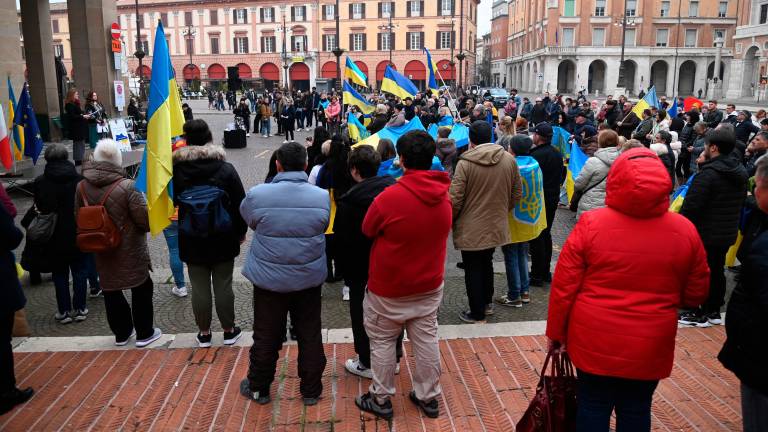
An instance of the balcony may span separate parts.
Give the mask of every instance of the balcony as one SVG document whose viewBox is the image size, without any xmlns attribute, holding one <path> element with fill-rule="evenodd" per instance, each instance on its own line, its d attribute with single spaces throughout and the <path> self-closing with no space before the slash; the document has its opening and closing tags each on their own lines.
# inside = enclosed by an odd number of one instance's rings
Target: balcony
<svg viewBox="0 0 768 432">
<path fill-rule="evenodd" d="M 576 47 L 572 46 L 550 46 L 546 48 L 546 54 L 550 55 L 565 56 L 576 56 Z"/>
</svg>

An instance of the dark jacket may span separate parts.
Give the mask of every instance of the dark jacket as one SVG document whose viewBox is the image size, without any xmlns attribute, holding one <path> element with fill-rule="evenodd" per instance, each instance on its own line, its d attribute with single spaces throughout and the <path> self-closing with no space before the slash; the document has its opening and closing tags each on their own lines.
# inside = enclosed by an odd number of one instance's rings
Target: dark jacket
<svg viewBox="0 0 768 432">
<path fill-rule="evenodd" d="M 72 102 L 65 104 L 65 114 L 67 117 L 69 137 L 73 141 L 85 141 L 88 137 L 88 122 L 83 117 L 84 113 L 79 104 L 71 103 Z"/>
<path fill-rule="evenodd" d="M 26 303 L 26 299 L 19 283 L 15 263 L 15 259 L 12 251 L 18 247 L 23 239 L 23 235 L 20 229 L 15 226 L 14 221 L 4 206 L 0 206 L 0 315 L 1 313 L 5 320 L 9 313 L 12 313 L 24 307 Z"/>
<path fill-rule="evenodd" d="M 284 129 L 290 130 L 294 129 L 296 113 L 294 105 L 284 106 L 280 114 L 281 121 Z"/>
<path fill-rule="evenodd" d="M 766 150 L 761 150 L 755 152 L 745 160 L 745 166 L 749 177 L 755 176 L 756 171 L 756 163 L 759 158 L 766 154 Z"/>
<path fill-rule="evenodd" d="M 403 110 L 406 121 L 408 121 L 412 120 L 415 116 L 415 107 L 412 103 L 412 105 L 404 105 Z"/>
<path fill-rule="evenodd" d="M 693 222 L 699 232 L 705 247 L 727 247 L 733 244 L 736 239 L 740 214 L 746 196 L 747 186 L 747 174 L 745 168 L 734 158 L 729 155 L 721 155 L 701 164 L 699 172 L 693 180 L 679 213 Z"/>
<path fill-rule="evenodd" d="M 367 130 L 372 134 L 374 134 L 378 132 L 385 127 L 388 121 L 388 116 L 382 113 L 378 113 L 373 116 L 371 123 L 367 126 Z"/>
<path fill-rule="evenodd" d="M 376 176 L 366 179 L 354 186 L 337 200 L 337 208 L 334 229 L 339 246 L 341 262 L 345 269 L 344 276 L 349 286 L 354 284 L 363 285 L 367 282 L 368 274 L 370 250 L 373 242 L 362 233 L 362 223 L 369 208 L 374 199 L 386 188 L 396 183 L 395 178 L 388 176 Z"/>
<path fill-rule="evenodd" d="M 649 141 L 646 135 L 650 134 L 653 128 L 653 117 L 648 117 L 640 122 L 632 134 L 632 138 L 638 140 L 647 146 L 649 145 Z"/>
<path fill-rule="evenodd" d="M 34 202 L 39 213 L 57 213 L 57 219 L 55 229 L 51 238 L 45 245 L 35 245 L 27 243 L 22 256 L 22 261 L 26 270 L 45 272 L 66 267 L 73 258 L 77 250 L 75 241 L 76 229 L 74 204 L 77 186 L 82 178 L 70 161 L 58 160 L 46 164 L 43 174 L 35 179 L 33 186 Z"/>
<path fill-rule="evenodd" d="M 768 356 L 768 344 L 766 344 L 765 319 L 768 314 L 768 215 L 756 208 L 752 208 L 748 217 L 744 229 L 744 238 L 738 254 L 742 267 L 739 281 L 730 298 L 727 308 L 726 332 L 727 338 L 718 358 L 725 368 L 729 369 L 745 384 L 768 396 L 768 370 L 765 366 L 765 361 Z"/>
<path fill-rule="evenodd" d="M 228 196 L 229 201 L 227 209 L 233 225 L 231 231 L 227 234 L 205 239 L 189 237 L 180 232 L 179 237 L 179 250 L 181 260 L 191 264 L 213 264 L 230 260 L 239 255 L 240 251 L 240 243 L 248 230 L 238 208 L 246 193 L 237 172 L 231 164 L 225 161 L 225 152 L 222 147 L 211 144 L 203 146 L 189 146 L 181 148 L 173 153 L 174 169 L 173 183 L 174 201 L 178 205 L 177 201 L 180 194 L 191 187 L 196 186 L 213 184 L 223 190 Z M 185 215 L 179 214 L 180 219 Z"/>
<path fill-rule="evenodd" d="M 620 136 L 624 136 L 627 140 L 632 138 L 632 134 L 640 123 L 640 119 L 633 112 L 625 113 L 623 110 L 621 113 L 621 119 L 618 120 L 622 122 L 622 124 L 616 126 L 616 131 Z"/>
<path fill-rule="evenodd" d="M 707 123 L 710 128 L 714 128 L 723 121 L 723 113 L 719 109 L 713 110 L 715 111 L 710 111 L 703 117 L 703 121 Z"/>
<path fill-rule="evenodd" d="M 563 178 L 563 159 L 562 155 L 556 148 L 549 144 L 536 146 L 532 149 L 530 155 L 538 162 L 543 174 L 545 201 L 548 205 L 555 203 L 559 200 L 560 188 Z"/>
<path fill-rule="evenodd" d="M 538 104 L 534 104 L 531 110 L 529 121 L 534 124 L 538 124 L 539 123 L 548 121 L 548 114 L 545 106 L 542 102 L 541 104 L 537 103 Z"/>
<path fill-rule="evenodd" d="M 748 119 L 743 122 L 738 122 L 734 123 L 734 132 L 737 140 L 744 143 L 749 142 L 751 136 L 756 133 L 760 131 L 760 128 L 753 123 Z"/>
<path fill-rule="evenodd" d="M 615 106 L 611 109 L 607 110 L 605 116 L 605 120 L 607 124 L 610 128 L 615 129 L 617 121 L 621 120 L 620 114 L 622 114 L 622 110 Z"/>
<path fill-rule="evenodd" d="M 669 127 L 670 131 L 672 131 L 680 133 L 683 129 L 685 125 L 685 120 L 681 117 L 677 116 L 673 118 L 672 119 Z"/>
</svg>

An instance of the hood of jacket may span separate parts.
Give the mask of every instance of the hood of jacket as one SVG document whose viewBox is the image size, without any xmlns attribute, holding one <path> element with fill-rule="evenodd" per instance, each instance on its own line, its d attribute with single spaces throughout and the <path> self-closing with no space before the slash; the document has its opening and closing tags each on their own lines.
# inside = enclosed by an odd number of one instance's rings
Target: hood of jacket
<svg viewBox="0 0 768 432">
<path fill-rule="evenodd" d="M 225 160 L 226 154 L 223 147 L 210 143 L 203 146 L 192 146 L 190 145 L 180 148 L 173 153 L 173 163 L 192 161 L 205 160 L 213 159 L 211 160 Z"/>
<path fill-rule="evenodd" d="M 730 154 L 728 155 L 721 155 L 703 163 L 700 166 L 700 171 L 709 170 L 714 170 L 721 174 L 724 180 L 740 184 L 747 183 L 748 175 L 746 170 L 737 158 Z"/>
<path fill-rule="evenodd" d="M 627 215 L 637 218 L 651 218 L 660 216 L 666 213 L 669 207 L 669 198 L 672 188 L 670 176 L 658 156 L 651 149 L 639 148 L 624 152 L 618 157 L 612 166 L 607 180 L 606 191 L 606 203 L 608 207 Z"/>
<path fill-rule="evenodd" d="M 495 144 L 482 144 L 463 153 L 460 158 L 479 165 L 490 166 L 498 164 L 502 159 L 504 153 L 506 152 L 503 147 Z"/>
<path fill-rule="evenodd" d="M 451 182 L 449 175 L 445 172 L 428 170 L 417 170 L 409 169 L 397 182 L 428 206 L 433 207 L 438 205 L 448 199 L 448 192 Z"/>
<path fill-rule="evenodd" d="M 365 179 L 359 183 L 350 188 L 348 192 L 340 197 L 339 201 L 353 206 L 366 207 L 370 206 L 376 196 L 377 196 L 386 188 L 396 183 L 393 177 L 388 175 L 384 176 L 376 176 Z"/>
<path fill-rule="evenodd" d="M 84 164 L 82 172 L 85 179 L 95 186 L 100 187 L 109 185 L 121 179 L 125 178 L 124 170 L 120 167 L 108 162 L 98 161 L 88 161 Z"/>
<path fill-rule="evenodd" d="M 671 145 L 668 149 L 668 147 L 666 144 L 658 143 L 654 143 L 650 145 L 650 150 L 652 150 L 655 154 L 660 155 L 658 156 L 664 155 L 669 153 L 669 148 L 671 148 Z"/>
<path fill-rule="evenodd" d="M 596 150 L 593 156 L 597 158 L 607 165 L 611 166 L 619 156 L 619 152 L 617 147 L 609 147 L 605 148 L 600 148 Z"/>
<path fill-rule="evenodd" d="M 67 183 L 81 178 L 80 174 L 76 171 L 74 164 L 67 160 L 57 160 L 46 164 L 44 168 L 44 175 L 46 179 L 58 183 Z"/>
<path fill-rule="evenodd" d="M 223 147 L 212 144 L 207 144 L 203 146 L 187 146 L 179 149 L 173 153 L 174 171 L 189 179 L 210 178 L 214 177 L 221 168 L 222 164 L 225 160 L 225 151 Z"/>
</svg>

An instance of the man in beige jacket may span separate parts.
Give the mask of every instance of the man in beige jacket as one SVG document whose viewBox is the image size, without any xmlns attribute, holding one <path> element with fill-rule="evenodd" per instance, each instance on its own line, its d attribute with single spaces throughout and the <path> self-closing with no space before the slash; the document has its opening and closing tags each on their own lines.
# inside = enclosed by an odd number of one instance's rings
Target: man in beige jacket
<svg viewBox="0 0 768 432">
<path fill-rule="evenodd" d="M 493 265 L 493 255 L 495 248 L 510 243 L 508 214 L 521 198 L 521 181 L 518 167 L 514 157 L 497 144 L 491 143 L 491 127 L 488 122 L 480 120 L 473 122 L 469 129 L 470 149 L 460 157 L 450 188 L 450 193 L 453 209 L 453 245 L 460 250 L 465 268 L 465 281 L 470 309 L 460 313 L 460 319 L 469 323 L 485 323 L 486 315 L 492 314 L 492 299 L 494 292 Z"/>
</svg>

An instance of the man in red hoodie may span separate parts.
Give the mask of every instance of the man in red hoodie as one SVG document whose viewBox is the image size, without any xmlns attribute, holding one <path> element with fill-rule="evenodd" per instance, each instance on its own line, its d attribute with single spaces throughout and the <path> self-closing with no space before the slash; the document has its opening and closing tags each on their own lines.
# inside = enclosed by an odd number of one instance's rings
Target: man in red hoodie
<svg viewBox="0 0 768 432">
<path fill-rule="evenodd" d="M 437 398 L 441 391 L 439 384 L 440 362 L 437 329 L 437 310 L 442 301 L 447 237 L 451 228 L 452 211 L 448 191 L 451 178 L 444 172 L 430 171 L 437 144 L 425 131 L 410 131 L 397 140 L 397 150 L 405 173 L 398 183 L 385 189 L 372 203 L 363 222 L 362 233 L 373 240 L 370 258 L 368 290 L 364 300 L 364 325 L 370 340 L 373 381 L 368 392 L 356 399 L 356 405 L 362 410 L 388 420 L 394 416 L 390 399 L 395 393 L 395 353 L 397 338 L 405 326 L 416 357 L 413 388 L 409 398 L 429 417 L 434 418 L 439 415 Z"/>
</svg>

